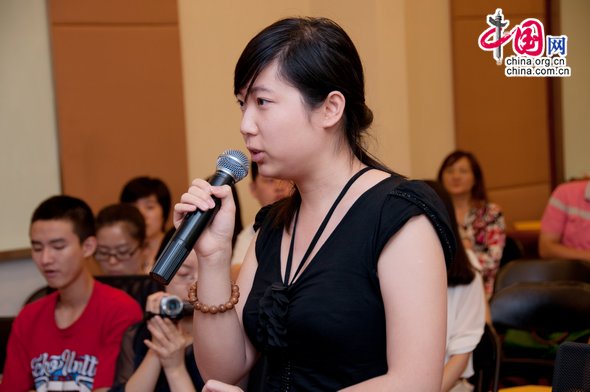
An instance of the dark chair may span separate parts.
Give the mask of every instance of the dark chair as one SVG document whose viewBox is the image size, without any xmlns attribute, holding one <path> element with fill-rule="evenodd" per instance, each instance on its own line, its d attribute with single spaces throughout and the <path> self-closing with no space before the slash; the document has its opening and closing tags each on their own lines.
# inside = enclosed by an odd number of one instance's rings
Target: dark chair
<svg viewBox="0 0 590 392">
<path fill-rule="evenodd" d="M 515 375 L 523 377 L 524 383 L 541 384 L 551 381 L 553 374 L 554 356 L 549 349 L 570 338 L 569 333 L 583 331 L 590 328 L 590 283 L 570 281 L 550 281 L 548 282 L 523 282 L 511 284 L 494 293 L 490 303 L 492 322 L 501 338 L 505 339 L 508 329 L 526 331 L 534 338 L 545 343 L 548 348 L 541 354 L 537 351 L 520 347 L 510 349 L 504 342 L 502 349 L 500 379 L 504 380 Z M 557 338 L 548 339 L 549 333 L 561 332 Z M 582 339 L 587 340 L 589 336 L 585 335 Z"/>
<path fill-rule="evenodd" d="M 499 338 L 493 326 L 486 323 L 483 334 L 480 341 L 473 352 L 473 363 L 474 375 L 469 380 L 474 387 L 474 392 L 498 392 L 501 350 Z"/>
<path fill-rule="evenodd" d="M 3 372 L 5 360 L 6 360 L 6 355 L 7 345 L 14 317 L 0 317 L 0 374 Z"/>
<path fill-rule="evenodd" d="M 129 294 L 132 297 L 140 304 L 142 310 L 145 309 L 146 300 L 149 295 L 155 292 L 164 290 L 164 287 L 147 275 L 126 275 L 118 276 L 102 275 L 100 276 L 94 276 L 96 280 L 122 290 Z M 48 294 L 56 290 L 46 286 L 40 288 L 30 295 L 25 302 L 25 305 Z"/>
<path fill-rule="evenodd" d="M 505 243 L 501 259 L 500 258 L 499 268 L 501 268 L 509 262 L 513 260 L 520 259 L 524 257 L 524 250 L 523 246 L 519 240 L 507 234 L 505 238 Z"/>
<path fill-rule="evenodd" d="M 557 353 L 553 378 L 552 389 L 553 392 L 567 392 L 590 391 L 590 345 L 586 343 L 566 342 L 559 346 Z"/>
<path fill-rule="evenodd" d="M 580 281 L 590 283 L 590 263 L 579 260 L 553 259 L 521 259 L 514 260 L 501 267 L 496 277 L 495 282 L 494 291 L 497 292 L 513 284 L 521 282 L 573 281 Z"/>
</svg>

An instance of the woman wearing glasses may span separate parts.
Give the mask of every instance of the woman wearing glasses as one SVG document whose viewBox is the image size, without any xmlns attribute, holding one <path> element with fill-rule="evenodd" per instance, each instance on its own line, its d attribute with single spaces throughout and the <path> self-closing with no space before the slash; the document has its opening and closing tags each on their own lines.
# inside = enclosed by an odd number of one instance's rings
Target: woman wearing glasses
<svg viewBox="0 0 590 392">
<path fill-rule="evenodd" d="M 96 227 L 97 247 L 94 257 L 99 264 L 104 275 L 131 275 L 144 273 L 145 256 L 143 251 L 146 239 L 146 226 L 144 218 L 138 209 L 130 204 L 114 204 L 103 208 L 98 214 L 96 220 Z"/>
</svg>

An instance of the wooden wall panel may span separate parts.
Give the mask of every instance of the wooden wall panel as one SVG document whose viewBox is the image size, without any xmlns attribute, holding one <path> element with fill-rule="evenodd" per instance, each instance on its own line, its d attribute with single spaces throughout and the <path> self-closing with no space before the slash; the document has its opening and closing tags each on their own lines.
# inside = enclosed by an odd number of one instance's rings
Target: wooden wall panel
<svg viewBox="0 0 590 392">
<path fill-rule="evenodd" d="M 544 182 L 537 185 L 525 185 L 513 186 L 505 188 L 501 188 L 491 189 L 489 193 L 489 197 L 501 206 L 506 217 L 509 218 L 509 222 L 513 222 L 534 220 L 540 218 L 539 214 L 543 212 L 550 195 L 549 187 Z"/>
<path fill-rule="evenodd" d="M 545 23 L 545 6 L 543 1 L 498 2 L 491 6 L 486 2 L 480 1 L 453 0 L 452 4 L 454 91 L 457 148 L 472 151 L 478 158 L 483 167 L 486 183 L 491 199 L 503 207 L 509 225 L 514 221 L 539 219 L 549 194 L 551 178 L 550 173 L 549 140 L 550 131 L 549 81 L 545 78 L 509 78 L 504 75 L 504 65 L 497 66 L 490 53 L 481 50 L 478 45 L 478 37 L 488 26 L 485 21 L 486 15 L 494 13 L 496 8 L 503 8 L 503 15 L 511 22 L 509 28 L 529 17 L 535 17 Z M 510 43 L 504 47 L 504 58 L 513 54 Z"/>
<path fill-rule="evenodd" d="M 522 17 L 537 17 L 544 14 L 546 9 L 545 0 L 521 0 L 517 1 L 509 0 L 495 0 L 491 2 L 488 0 L 451 0 L 451 11 L 454 18 L 461 17 L 474 18 L 482 17 L 481 20 L 488 14 L 493 14 L 497 8 L 501 8 L 505 16 L 508 15 Z M 510 16 L 505 18 L 510 20 Z"/>
<path fill-rule="evenodd" d="M 457 50 L 455 68 L 455 98 L 462 105 L 456 109 L 456 126 L 457 147 L 476 151 L 479 159 L 486 169 L 485 174 L 488 187 L 494 188 L 544 182 L 549 181 L 548 117 L 547 80 L 538 78 L 509 78 L 504 75 L 504 65 L 498 66 L 492 58 L 491 53 L 482 51 L 477 45 L 477 36 L 482 32 L 482 22 L 466 20 L 456 23 L 454 45 Z M 513 55 L 512 50 L 505 47 L 504 56 Z M 476 37 L 468 42 L 462 37 Z"/>
<path fill-rule="evenodd" d="M 50 18 L 53 23 L 98 23 L 113 24 L 120 23 L 124 24 L 137 23 L 145 24 L 154 23 L 170 23 L 177 24 L 178 18 L 177 2 L 173 0 L 82 0 L 49 0 L 50 5 L 49 12 Z"/>
<path fill-rule="evenodd" d="M 171 188 L 174 200 L 185 190 L 188 182 L 179 35 L 178 26 L 170 23 L 171 17 L 164 18 L 165 23 L 155 23 L 152 15 L 146 15 L 141 23 L 136 15 L 127 23 L 98 23 L 86 21 L 99 19 L 118 9 L 113 2 L 95 1 L 87 2 L 96 13 L 64 13 L 71 1 L 51 1 L 51 15 L 61 22 L 52 21 L 52 47 L 60 145 L 60 158 L 63 192 L 81 197 L 87 201 L 95 211 L 107 204 L 117 201 L 122 186 L 130 178 L 140 175 L 156 176 L 164 180 Z M 158 2 L 165 12 L 175 2 Z"/>
</svg>

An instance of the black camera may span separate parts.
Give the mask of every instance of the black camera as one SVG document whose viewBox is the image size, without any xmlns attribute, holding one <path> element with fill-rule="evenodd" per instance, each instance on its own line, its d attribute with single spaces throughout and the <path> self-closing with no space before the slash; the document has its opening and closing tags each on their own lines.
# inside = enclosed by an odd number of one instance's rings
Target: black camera
<svg viewBox="0 0 590 392">
<path fill-rule="evenodd" d="M 179 320 L 188 315 L 192 315 L 194 307 L 189 303 L 182 300 L 178 296 L 172 295 L 162 297 L 160 304 L 159 311 L 159 316 L 164 318 L 168 318 L 174 321 Z M 155 314 L 148 312 L 147 317 L 150 318 L 157 314 Z"/>
</svg>

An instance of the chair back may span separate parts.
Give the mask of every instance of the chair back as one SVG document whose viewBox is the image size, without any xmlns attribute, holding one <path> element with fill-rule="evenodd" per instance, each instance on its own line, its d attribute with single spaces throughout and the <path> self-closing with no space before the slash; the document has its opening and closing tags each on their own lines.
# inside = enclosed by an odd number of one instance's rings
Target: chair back
<svg viewBox="0 0 590 392">
<path fill-rule="evenodd" d="M 512 378 L 518 378 L 525 384 L 539 384 L 549 383 L 553 375 L 555 356 L 559 343 L 567 340 L 586 341 L 590 325 L 590 263 L 573 260 L 547 259 L 513 260 L 499 270 L 490 304 L 492 322 L 502 341 L 502 350 L 500 380 L 503 385 Z"/>
<path fill-rule="evenodd" d="M 505 238 L 505 242 L 502 254 L 499 265 L 500 269 L 509 262 L 513 260 L 520 259 L 524 257 L 524 248 L 521 242 L 516 238 L 506 234 Z"/>
<path fill-rule="evenodd" d="M 578 281 L 590 283 L 590 263 L 579 260 L 553 259 L 520 259 L 511 261 L 500 268 L 496 277 L 494 291 L 497 292 L 513 284 L 521 282 L 573 281 Z"/>
<path fill-rule="evenodd" d="M 570 281 L 555 281 L 553 282 L 523 282 L 513 284 L 495 293 L 490 302 L 491 314 L 494 326 L 526 330 L 549 331 L 572 331 L 590 328 L 590 283 Z"/>
<path fill-rule="evenodd" d="M 552 392 L 567 392 L 590 391 L 590 345 L 586 343 L 564 342 L 558 348 L 555 364 L 552 387 Z"/>
<path fill-rule="evenodd" d="M 123 290 L 133 298 L 140 304 L 142 310 L 144 310 L 146 305 L 147 297 L 153 293 L 160 291 L 164 291 L 164 286 L 154 280 L 148 275 L 124 275 L 118 276 L 102 275 L 100 276 L 96 276 L 95 279 L 110 286 Z"/>
<path fill-rule="evenodd" d="M 499 338 L 493 326 L 487 323 L 485 323 L 484 332 L 480 341 L 473 351 L 473 366 L 474 374 L 469 381 L 474 387 L 474 392 L 498 392 L 500 364 L 501 348 Z"/>
<path fill-rule="evenodd" d="M 3 372 L 5 360 L 6 360 L 6 353 L 8 341 L 10 334 L 11 328 L 15 317 L 0 317 L 0 374 Z"/>
</svg>

